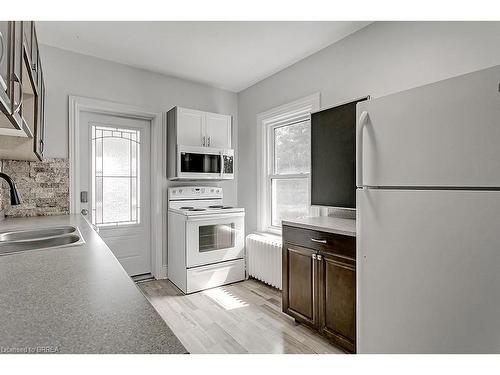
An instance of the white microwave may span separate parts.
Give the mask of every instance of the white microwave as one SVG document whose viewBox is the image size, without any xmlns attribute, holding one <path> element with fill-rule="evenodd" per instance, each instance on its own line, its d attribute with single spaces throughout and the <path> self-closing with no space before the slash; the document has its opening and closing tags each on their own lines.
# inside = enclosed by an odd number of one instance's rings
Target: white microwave
<svg viewBox="0 0 500 375">
<path fill-rule="evenodd" d="M 184 179 L 187 180 L 195 180 L 206 179 L 219 180 L 234 179 L 234 150 L 230 149 L 225 149 L 206 147 L 198 147 L 177 145 L 175 176 L 169 176 L 169 179 L 178 180 Z"/>
</svg>

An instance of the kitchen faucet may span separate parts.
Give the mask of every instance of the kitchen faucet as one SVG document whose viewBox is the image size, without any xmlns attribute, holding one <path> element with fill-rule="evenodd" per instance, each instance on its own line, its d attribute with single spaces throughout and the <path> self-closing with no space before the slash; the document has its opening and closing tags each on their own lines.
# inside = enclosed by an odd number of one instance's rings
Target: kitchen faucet
<svg viewBox="0 0 500 375">
<path fill-rule="evenodd" d="M 14 182 L 11 178 L 11 177 L 4 173 L 0 172 L 0 178 L 2 178 L 8 182 L 10 189 L 10 195 L 11 205 L 17 205 L 21 204 L 19 194 L 16 186 Z"/>
</svg>

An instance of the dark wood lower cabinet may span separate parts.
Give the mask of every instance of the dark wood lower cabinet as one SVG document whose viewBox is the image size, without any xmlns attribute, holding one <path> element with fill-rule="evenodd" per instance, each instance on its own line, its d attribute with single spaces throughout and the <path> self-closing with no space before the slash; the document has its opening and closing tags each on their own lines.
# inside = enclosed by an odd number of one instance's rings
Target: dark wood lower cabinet
<svg viewBox="0 0 500 375">
<path fill-rule="evenodd" d="M 283 288 L 283 292 L 283 304 L 284 312 L 292 316 L 298 321 L 314 327 L 317 325 L 317 286 L 318 266 L 315 257 L 315 251 L 290 244 L 287 244 L 284 248 L 283 260 L 286 265 L 283 269 L 285 277 L 283 281 L 286 286 Z"/>
<path fill-rule="evenodd" d="M 319 308 L 320 322 L 319 326 L 320 332 L 337 344 L 350 352 L 355 352 L 356 324 L 356 267 L 354 261 L 350 261 L 327 254 L 320 255 L 319 290 Z"/>
<path fill-rule="evenodd" d="M 335 344 L 350 353 L 356 353 L 356 277 L 355 238 L 320 232 L 299 228 L 283 226 L 283 311 L 294 318 L 299 322 L 316 329 Z M 311 241 L 311 248 L 305 247 L 311 239 L 322 238 L 321 242 Z M 337 248 L 338 244 L 342 244 L 342 248 Z"/>
</svg>

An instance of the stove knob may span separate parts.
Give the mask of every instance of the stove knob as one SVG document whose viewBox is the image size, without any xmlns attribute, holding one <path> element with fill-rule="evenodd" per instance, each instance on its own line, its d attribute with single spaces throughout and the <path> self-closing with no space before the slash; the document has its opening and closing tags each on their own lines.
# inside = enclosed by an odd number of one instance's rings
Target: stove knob
<svg viewBox="0 0 500 375">
<path fill-rule="evenodd" d="M 182 189 L 180 189 L 178 191 L 180 195 L 182 193 Z"/>
<path fill-rule="evenodd" d="M 205 189 L 203 187 L 201 190 L 201 193 L 204 193 L 205 191 Z"/>
<path fill-rule="evenodd" d="M 176 194 L 177 192 L 177 190 L 172 190 L 172 194 Z"/>
<path fill-rule="evenodd" d="M 210 192 L 213 193 L 214 191 L 214 189 L 211 189 Z"/>
</svg>

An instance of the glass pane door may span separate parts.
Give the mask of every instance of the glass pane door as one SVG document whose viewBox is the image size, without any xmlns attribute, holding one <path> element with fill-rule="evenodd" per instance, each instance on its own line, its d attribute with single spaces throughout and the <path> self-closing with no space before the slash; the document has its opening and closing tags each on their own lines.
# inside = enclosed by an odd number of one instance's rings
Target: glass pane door
<svg viewBox="0 0 500 375">
<path fill-rule="evenodd" d="M 92 183 L 93 187 L 92 202 L 92 222 L 96 225 L 112 225 L 135 224 L 140 223 L 140 147 L 141 141 L 140 130 L 107 127 L 92 125 Z"/>
<path fill-rule="evenodd" d="M 199 251 L 200 253 L 223 249 L 227 248 L 231 248 L 235 246 L 235 226 L 234 222 L 229 224 L 220 224 L 204 225 L 199 227 Z"/>
</svg>

